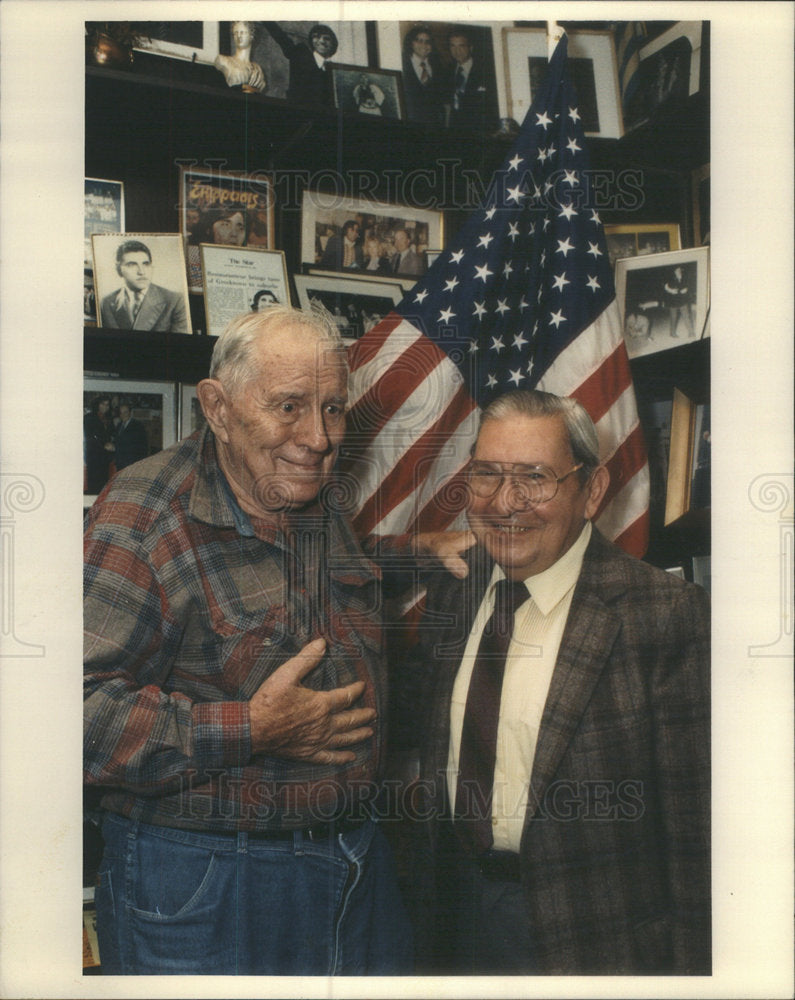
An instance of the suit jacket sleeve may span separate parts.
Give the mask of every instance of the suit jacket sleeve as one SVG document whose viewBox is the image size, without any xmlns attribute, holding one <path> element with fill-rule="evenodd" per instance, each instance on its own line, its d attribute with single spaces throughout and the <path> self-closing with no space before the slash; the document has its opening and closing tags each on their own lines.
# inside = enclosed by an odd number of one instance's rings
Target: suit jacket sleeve
<svg viewBox="0 0 795 1000">
<path fill-rule="evenodd" d="M 678 590 L 669 618 L 668 640 L 661 643 L 663 652 L 651 680 L 652 702 L 655 707 L 655 749 L 661 817 L 672 907 L 673 957 L 674 972 L 681 974 L 708 973 L 710 950 L 710 787 L 709 603 L 706 593 L 701 588 L 689 587 Z"/>
</svg>

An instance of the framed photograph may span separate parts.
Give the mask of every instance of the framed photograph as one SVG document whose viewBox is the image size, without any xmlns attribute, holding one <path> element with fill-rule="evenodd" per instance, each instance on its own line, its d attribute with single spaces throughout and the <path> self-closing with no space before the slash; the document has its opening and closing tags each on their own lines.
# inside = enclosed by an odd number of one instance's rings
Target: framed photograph
<svg viewBox="0 0 795 1000">
<path fill-rule="evenodd" d="M 249 246 L 272 249 L 274 245 L 274 190 L 271 176 L 263 171 L 249 174 L 180 167 L 180 230 L 187 246 L 188 284 L 191 292 L 199 293 L 203 291 L 200 247 L 202 243 L 239 247 Z"/>
<path fill-rule="evenodd" d="M 608 31 L 578 31 L 568 33 L 568 51 L 570 72 L 577 95 L 579 112 L 586 135 L 603 138 L 620 138 L 624 131 L 613 35 Z M 503 28 L 504 40 L 503 46 L 508 104 L 508 115 L 521 123 L 526 115 L 543 81 L 548 66 L 546 29 L 522 28 Z"/>
<path fill-rule="evenodd" d="M 408 121 L 439 127 L 447 125 L 484 131 L 496 130 L 505 105 L 503 80 L 500 71 L 503 63 L 501 28 L 513 22 L 448 22 L 422 21 L 377 21 L 378 54 L 380 67 L 401 70 Z M 465 81 L 456 82 L 456 70 L 461 63 Z"/>
<path fill-rule="evenodd" d="M 205 426 L 206 420 L 198 399 L 196 385 L 180 383 L 179 391 L 178 440 L 181 440 Z"/>
<path fill-rule="evenodd" d="M 630 358 L 654 353 L 676 347 L 702 338 L 709 309 L 709 249 L 705 247 L 620 259 L 616 263 L 616 291 L 626 344 Z"/>
<path fill-rule="evenodd" d="M 107 329 L 185 333 L 192 333 L 182 238 L 177 234 L 125 233 L 93 235 L 92 239 L 95 291 L 99 326 Z"/>
<path fill-rule="evenodd" d="M 272 22 L 256 21 L 247 22 L 253 34 L 249 58 L 262 68 L 266 83 L 265 96 L 308 106 L 316 110 L 318 106 L 334 107 L 329 75 L 320 64 L 335 62 L 363 66 L 368 65 L 367 27 L 364 21 L 329 21 L 322 19 L 322 26 L 313 20 Z M 227 21 L 221 23 L 220 44 L 222 54 L 232 54 L 235 48 L 231 38 L 231 29 L 234 22 Z"/>
<path fill-rule="evenodd" d="M 666 526 L 674 522 L 690 510 L 707 509 L 710 505 L 711 441 L 709 403 L 696 401 L 674 387 L 671 424 L 670 453 L 668 471 L 665 515 L 664 522 Z"/>
<path fill-rule="evenodd" d="M 699 91 L 700 85 L 701 42 L 702 26 L 700 21 L 681 21 L 648 43 L 640 49 L 639 85 L 625 112 L 627 127 L 633 128 L 649 120 L 658 108 L 669 103 L 681 102 Z"/>
<path fill-rule="evenodd" d="M 89 506 L 104 487 L 118 471 L 175 443 L 175 386 L 171 383 L 124 380 L 86 376 L 84 380 L 83 405 L 83 422 L 84 506 Z"/>
<path fill-rule="evenodd" d="M 400 72 L 388 70 L 376 70 L 333 62 L 329 64 L 335 108 L 344 112 L 378 118 L 402 121 L 405 116 Z"/>
<path fill-rule="evenodd" d="M 208 335 L 217 337 L 231 320 L 242 313 L 258 311 L 274 304 L 290 304 L 285 256 L 282 251 L 248 247 L 234 247 L 216 244 L 201 244 L 200 248 L 206 318 Z"/>
<path fill-rule="evenodd" d="M 645 224 L 619 225 L 605 224 L 604 229 L 606 237 L 610 262 L 614 269 L 616 260 L 625 257 L 633 257 L 672 251 L 680 249 L 680 232 L 678 223 L 664 224 Z"/>
<path fill-rule="evenodd" d="M 325 270 L 351 272 L 371 271 L 375 274 L 393 276 L 412 283 L 426 271 L 425 251 L 430 247 L 443 245 L 443 213 L 404 205 L 373 202 L 362 199 L 343 198 L 332 193 L 305 190 L 302 199 L 301 224 L 301 262 Z"/>
<path fill-rule="evenodd" d="M 397 283 L 373 278 L 351 277 L 338 275 L 305 274 L 293 276 L 301 308 L 307 309 L 318 303 L 323 305 L 337 324 L 344 340 L 351 342 L 359 338 L 382 320 L 403 297 L 402 289 Z"/>
<path fill-rule="evenodd" d="M 140 51 L 195 62 L 212 64 L 219 53 L 219 25 L 217 21 L 176 21 L 171 22 L 145 21 L 132 23 L 132 27 L 142 37 L 136 48 Z"/>
<path fill-rule="evenodd" d="M 346 272 L 344 277 L 358 280 L 371 281 L 393 285 L 401 295 L 407 294 L 413 287 L 416 281 L 412 278 L 404 278 L 396 277 L 387 273 L 365 270 Z M 304 273 L 312 275 L 337 279 L 340 278 L 340 273 L 307 266 L 304 266 Z"/>
<path fill-rule="evenodd" d="M 691 190 L 694 244 L 700 246 L 709 244 L 710 240 L 710 164 L 706 164 L 691 173 Z"/>
<path fill-rule="evenodd" d="M 123 233 L 125 228 L 124 191 L 123 182 L 119 181 L 93 178 L 84 178 L 84 323 L 96 324 L 96 307 L 93 276 L 92 236 L 96 234 L 109 233 Z"/>
</svg>

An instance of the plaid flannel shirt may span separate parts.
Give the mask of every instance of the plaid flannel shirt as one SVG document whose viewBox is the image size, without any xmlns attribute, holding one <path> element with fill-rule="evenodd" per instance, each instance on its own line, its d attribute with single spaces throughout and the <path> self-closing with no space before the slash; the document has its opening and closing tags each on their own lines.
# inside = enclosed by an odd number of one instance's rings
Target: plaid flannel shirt
<svg viewBox="0 0 795 1000">
<path fill-rule="evenodd" d="M 84 679 L 85 717 L 84 746 L 86 785 L 103 787 L 102 807 L 145 822 L 189 829 L 241 831 L 301 827 L 342 812 L 373 793 L 383 755 L 386 688 L 378 570 L 363 553 L 344 516 L 319 503 L 296 518 L 287 533 L 241 512 L 218 466 L 213 435 L 208 428 L 117 475 L 89 511 L 85 532 Z M 325 690 L 363 679 L 367 685 L 359 704 L 378 710 L 374 737 L 355 748 L 356 761 L 344 766 L 320 765 L 251 753 L 248 701 L 266 677 L 310 640 L 321 635 L 328 641 L 327 654 L 303 684 Z"/>
</svg>

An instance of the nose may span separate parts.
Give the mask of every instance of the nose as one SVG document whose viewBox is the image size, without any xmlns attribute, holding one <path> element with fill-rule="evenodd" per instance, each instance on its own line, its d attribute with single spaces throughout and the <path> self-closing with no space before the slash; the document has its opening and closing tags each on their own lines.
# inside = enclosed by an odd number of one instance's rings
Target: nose
<svg viewBox="0 0 795 1000">
<path fill-rule="evenodd" d="M 298 424 L 294 438 L 297 444 L 317 454 L 324 454 L 331 450 L 335 443 L 326 425 L 323 414 L 320 410 L 311 410 L 305 414 Z"/>
<path fill-rule="evenodd" d="M 521 486 L 514 481 L 510 475 L 505 475 L 497 491 L 491 499 L 490 504 L 494 511 L 500 515 L 509 515 L 515 512 L 526 510 L 530 504 Z"/>
</svg>

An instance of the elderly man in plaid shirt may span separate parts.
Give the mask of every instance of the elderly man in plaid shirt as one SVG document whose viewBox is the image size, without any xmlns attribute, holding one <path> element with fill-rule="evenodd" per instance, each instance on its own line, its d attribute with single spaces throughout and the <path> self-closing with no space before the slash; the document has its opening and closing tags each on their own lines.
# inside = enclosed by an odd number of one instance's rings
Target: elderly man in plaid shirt
<svg viewBox="0 0 795 1000">
<path fill-rule="evenodd" d="M 95 896 L 103 973 L 380 974 L 409 970 L 410 935 L 383 833 L 367 810 L 382 760 L 385 683 L 378 576 L 326 487 L 345 426 L 347 368 L 337 329 L 322 317 L 279 306 L 234 320 L 216 344 L 209 377 L 197 389 L 209 427 L 116 475 L 87 516 L 85 567 L 85 781 L 102 789 L 104 852 Z"/>
</svg>

